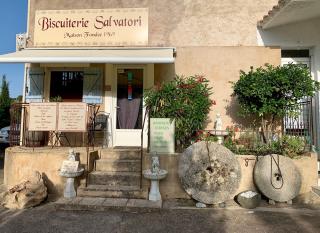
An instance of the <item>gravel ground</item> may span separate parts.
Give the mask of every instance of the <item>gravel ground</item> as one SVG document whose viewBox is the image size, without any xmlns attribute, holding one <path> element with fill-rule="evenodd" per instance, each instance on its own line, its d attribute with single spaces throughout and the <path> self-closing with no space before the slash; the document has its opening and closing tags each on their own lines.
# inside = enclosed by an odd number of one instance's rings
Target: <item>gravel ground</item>
<svg viewBox="0 0 320 233">
<path fill-rule="evenodd" d="M 268 208 L 261 210 L 250 210 L 240 209 L 236 210 L 222 209 L 165 209 L 153 210 L 143 209 L 140 211 L 132 211 L 110 210 L 101 212 L 97 211 L 70 211 L 56 210 L 50 203 L 39 207 L 23 211 L 12 211 L 4 209 L 0 209 L 0 233 L 6 233 L 17 232 L 21 233 L 30 232 L 34 233 L 59 232 L 74 232 L 78 233 L 97 232 L 103 232 L 132 233 L 137 232 L 142 233 L 173 232 L 194 233 L 217 232 L 221 233 L 228 232 L 243 232 L 247 233 L 256 232 L 320 232 L 320 210 L 280 208 Z"/>
</svg>

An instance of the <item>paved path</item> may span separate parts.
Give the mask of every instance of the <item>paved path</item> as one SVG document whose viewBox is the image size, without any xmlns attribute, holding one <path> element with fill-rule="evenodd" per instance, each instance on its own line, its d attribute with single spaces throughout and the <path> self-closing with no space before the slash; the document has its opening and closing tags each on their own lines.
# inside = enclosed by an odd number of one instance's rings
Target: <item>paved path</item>
<svg viewBox="0 0 320 233">
<path fill-rule="evenodd" d="M 186 233 L 190 232 L 194 233 L 217 232 L 221 233 L 228 232 L 242 232 L 246 233 L 255 232 L 271 232 L 275 233 L 280 232 L 320 232 L 320 210 L 298 209 L 290 209 L 261 208 L 258 210 L 252 211 L 241 209 L 234 210 L 226 209 L 164 209 L 152 210 L 144 209 L 137 211 L 130 211 L 110 210 L 101 212 L 97 211 L 70 211 L 56 210 L 52 204 L 47 204 L 40 207 L 23 211 L 13 211 L 0 209 L 0 233 L 6 233 L 17 232 L 21 233 L 28 232 L 36 233 L 57 232 L 73 232 L 77 233 L 98 232 L 136 233 L 134 232 L 145 233 L 169 232 Z"/>
</svg>

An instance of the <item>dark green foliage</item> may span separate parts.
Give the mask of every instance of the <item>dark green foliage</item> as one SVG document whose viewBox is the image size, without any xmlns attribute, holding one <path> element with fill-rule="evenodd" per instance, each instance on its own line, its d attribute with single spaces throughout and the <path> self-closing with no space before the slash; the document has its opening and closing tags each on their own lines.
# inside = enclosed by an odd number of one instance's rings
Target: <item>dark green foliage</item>
<svg viewBox="0 0 320 233">
<path fill-rule="evenodd" d="M 259 156 L 271 154 L 278 154 L 292 158 L 298 157 L 304 153 L 306 148 L 306 143 L 304 139 L 300 137 L 290 136 L 284 136 L 271 141 L 267 144 L 262 142 L 257 141 L 253 142 L 250 146 L 242 144 L 240 142 L 229 137 L 224 142 L 224 146 L 236 154 L 240 154 L 245 155 L 251 154 Z"/>
<path fill-rule="evenodd" d="M 9 112 L 12 100 L 11 99 L 9 93 L 9 84 L 6 79 L 5 75 L 3 75 L 2 80 L 1 90 L 0 95 L 0 128 L 11 125 L 10 124 L 10 114 Z"/>
<path fill-rule="evenodd" d="M 234 85 L 234 93 L 237 97 L 243 114 L 255 114 L 259 116 L 268 114 L 272 114 L 280 117 L 284 116 L 286 111 L 295 110 L 295 105 L 297 101 L 306 96 L 313 96 L 315 91 L 319 89 L 319 83 L 313 80 L 308 69 L 297 65 L 290 64 L 285 66 L 278 66 L 266 65 L 265 69 L 261 67 L 255 70 L 251 69 L 248 73 L 241 71 L 240 78 Z"/>
<path fill-rule="evenodd" d="M 208 85 L 208 80 L 201 76 L 192 76 L 188 77 L 176 76 L 174 80 L 165 83 L 145 92 L 144 96 L 146 105 L 150 110 L 150 117 L 161 118 L 168 118 L 175 119 L 175 126 L 176 130 L 175 133 L 176 141 L 179 141 L 184 146 L 188 146 L 192 137 L 196 131 L 203 129 L 205 123 L 211 106 L 215 102 L 210 100 L 211 90 Z"/>
<path fill-rule="evenodd" d="M 253 70 L 253 67 L 247 74 L 243 71 L 240 72 L 240 79 L 235 83 L 233 83 L 234 93 L 233 93 L 237 98 L 240 105 L 242 116 L 255 116 L 261 126 L 262 132 L 274 130 L 274 124 L 277 120 L 281 120 L 286 113 L 294 116 L 297 111 L 298 101 L 304 97 L 313 96 L 319 89 L 319 82 L 313 80 L 308 69 L 308 68 L 292 64 L 284 66 L 276 66 L 269 65 Z"/>
</svg>

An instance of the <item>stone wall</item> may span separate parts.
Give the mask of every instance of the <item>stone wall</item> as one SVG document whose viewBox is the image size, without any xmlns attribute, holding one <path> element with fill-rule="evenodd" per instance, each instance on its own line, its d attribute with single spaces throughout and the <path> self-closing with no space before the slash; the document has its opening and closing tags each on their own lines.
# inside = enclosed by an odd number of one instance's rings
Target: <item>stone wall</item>
<svg viewBox="0 0 320 233">
<path fill-rule="evenodd" d="M 35 171 L 39 171 L 43 178 L 48 189 L 48 193 L 57 196 L 63 196 L 63 191 L 65 182 L 65 178 L 59 176 L 59 170 L 62 164 L 62 161 L 67 159 L 69 148 L 55 147 L 54 148 L 48 147 L 35 148 L 17 147 L 10 147 L 6 149 L 5 155 L 4 176 L 4 184 L 9 188 L 10 188 L 28 178 Z M 80 165 L 86 167 L 87 161 L 87 155 L 86 148 L 74 148 L 80 160 Z M 98 157 L 97 151 L 89 150 L 89 171 L 93 170 L 93 160 Z M 85 174 L 81 178 L 81 183 L 85 183 Z"/>
<path fill-rule="evenodd" d="M 33 38 L 34 18 L 35 10 L 56 10 L 79 9 L 94 9 L 117 8 L 149 8 L 149 46 L 246 46 L 257 45 L 257 22 L 276 4 L 278 0 L 179 0 L 172 1 L 168 0 L 163 0 L 159 1 L 155 0 L 111 0 L 107 1 L 89 0 L 52 0 L 48 1 L 40 0 L 30 0 L 29 23 L 29 33 Z M 28 46 L 32 46 L 32 42 Z"/>
<path fill-rule="evenodd" d="M 31 148 L 10 147 L 6 151 L 4 173 L 4 183 L 9 188 L 19 183 L 28 177 L 36 170 L 43 174 L 48 190 L 49 194 L 53 194 L 57 196 L 63 196 L 64 178 L 60 177 L 58 171 L 61 167 L 62 161 L 66 159 L 68 154 L 68 148 L 35 148 L 34 152 Z M 163 199 L 180 198 L 190 198 L 183 189 L 180 183 L 178 172 L 178 165 L 180 153 L 168 155 L 160 155 L 160 168 L 168 170 L 168 176 L 160 182 L 160 189 Z M 302 182 L 300 194 L 304 194 L 311 191 L 311 187 L 317 185 L 318 176 L 317 171 L 317 155 L 314 153 L 310 153 L 301 158 L 293 160 L 301 174 L 302 178 Z M 256 190 L 253 179 L 253 170 L 255 162 L 255 156 L 249 155 L 236 155 L 241 167 L 241 172 L 242 176 L 237 193 L 248 190 Z M 87 158 L 86 148 L 74 148 L 80 158 L 80 164 L 85 166 Z M 89 171 L 93 170 L 93 163 L 94 159 L 98 158 L 98 151 L 90 151 L 89 156 Z M 143 169 L 150 169 L 150 154 L 144 154 L 143 159 Z M 149 180 L 143 179 L 143 185 L 146 189 L 151 185 Z M 85 183 L 84 174 L 78 182 Z M 246 159 L 248 159 L 248 166 L 246 166 Z"/>
<path fill-rule="evenodd" d="M 180 183 L 178 175 L 178 166 L 179 158 L 180 154 L 174 154 L 170 155 L 160 155 L 160 168 L 168 170 L 168 177 L 161 181 L 160 182 L 160 191 L 164 199 L 177 198 L 190 198 L 183 189 Z M 312 190 L 312 186 L 316 186 L 318 178 L 317 167 L 317 153 L 308 153 L 307 155 L 298 159 L 293 160 L 299 171 L 301 175 L 302 179 L 302 183 L 301 188 L 299 194 L 306 194 Z M 236 193 L 237 194 L 244 191 L 251 190 L 257 190 L 253 178 L 253 169 L 256 161 L 256 157 L 252 155 L 237 155 L 238 160 L 241 168 L 241 179 L 239 187 Z M 144 169 L 150 167 L 150 156 L 145 154 L 143 163 Z M 144 180 L 143 186 L 149 185 L 147 180 Z"/>
</svg>

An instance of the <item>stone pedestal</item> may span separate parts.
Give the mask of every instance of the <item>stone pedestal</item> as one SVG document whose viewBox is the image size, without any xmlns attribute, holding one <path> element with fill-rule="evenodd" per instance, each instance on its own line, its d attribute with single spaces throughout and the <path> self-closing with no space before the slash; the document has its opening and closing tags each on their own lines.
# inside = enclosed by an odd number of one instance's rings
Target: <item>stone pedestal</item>
<svg viewBox="0 0 320 233">
<path fill-rule="evenodd" d="M 76 192 L 74 186 L 74 178 L 67 178 L 66 181 L 64 192 L 64 197 L 67 198 L 71 198 L 76 197 Z"/>
<path fill-rule="evenodd" d="M 151 180 L 151 186 L 149 196 L 149 200 L 153 201 L 157 201 L 161 200 L 161 195 L 159 189 L 159 180 Z"/>
<path fill-rule="evenodd" d="M 74 180 L 75 178 L 80 176 L 84 172 L 84 168 L 80 168 L 78 171 L 74 172 L 60 171 L 59 175 L 66 178 L 66 182 L 64 192 L 64 197 L 67 198 L 71 198 L 76 197 L 76 193 L 74 185 Z"/>
</svg>

